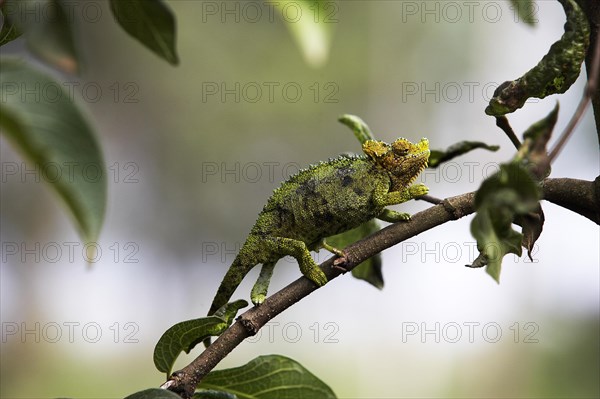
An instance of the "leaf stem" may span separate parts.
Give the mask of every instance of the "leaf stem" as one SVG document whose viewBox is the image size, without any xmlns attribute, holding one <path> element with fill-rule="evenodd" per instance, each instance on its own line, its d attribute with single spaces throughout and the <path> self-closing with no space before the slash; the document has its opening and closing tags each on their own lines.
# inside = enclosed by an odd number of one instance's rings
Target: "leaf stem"
<svg viewBox="0 0 600 399">
<path fill-rule="evenodd" d="M 504 116 L 496 116 L 496 125 L 506 133 L 506 134 L 517 150 L 519 150 L 521 146 L 521 143 L 514 131 L 510 125 L 508 119 Z"/>
</svg>

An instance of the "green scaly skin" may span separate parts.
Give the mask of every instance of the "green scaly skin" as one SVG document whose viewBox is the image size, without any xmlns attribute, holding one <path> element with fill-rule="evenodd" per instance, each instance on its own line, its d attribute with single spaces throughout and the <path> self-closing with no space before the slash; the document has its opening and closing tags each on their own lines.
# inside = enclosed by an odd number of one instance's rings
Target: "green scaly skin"
<svg viewBox="0 0 600 399">
<path fill-rule="evenodd" d="M 390 222 L 410 220 L 410 215 L 389 210 L 385 207 L 398 204 L 428 193 L 428 188 L 422 184 L 411 185 L 421 171 L 426 167 L 430 152 L 427 138 L 415 144 L 401 138 L 390 144 L 373 140 L 362 140 L 364 156 L 343 156 L 311 166 L 288 179 L 275 191 L 263 209 L 239 253 L 227 272 L 219 287 L 208 314 L 212 315 L 215 311 L 228 302 L 246 274 L 257 264 L 264 264 L 259 277 L 251 293 L 251 301 L 258 306 L 266 297 L 269 282 L 275 263 L 284 256 L 290 255 L 297 260 L 302 274 L 319 286 L 327 284 L 327 278 L 311 257 L 309 251 L 325 248 L 339 255 L 341 251 L 331 247 L 324 242 L 325 238 L 350 230 L 374 218 L 378 218 Z"/>
</svg>

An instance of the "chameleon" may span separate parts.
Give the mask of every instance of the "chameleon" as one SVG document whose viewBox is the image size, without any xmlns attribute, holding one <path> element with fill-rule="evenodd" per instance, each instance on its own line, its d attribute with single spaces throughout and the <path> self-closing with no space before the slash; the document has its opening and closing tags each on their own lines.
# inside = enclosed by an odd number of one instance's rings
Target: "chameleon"
<svg viewBox="0 0 600 399">
<path fill-rule="evenodd" d="M 427 164 L 430 152 L 428 140 L 424 138 L 415 144 L 403 138 L 399 138 L 390 144 L 374 139 L 367 126 L 358 117 L 344 116 L 339 120 L 353 129 L 362 146 L 363 155 L 342 155 L 314 165 L 300 171 L 281 184 L 273 193 L 260 213 L 246 240 L 221 282 L 208 313 L 212 315 L 229 301 L 234 292 L 248 272 L 259 263 L 263 265 L 250 296 L 253 303 L 258 306 L 265 300 L 270 279 L 277 261 L 287 255 L 295 258 L 303 275 L 320 287 L 327 283 L 327 277 L 311 257 L 310 252 L 323 248 L 339 256 L 344 256 L 342 251 L 329 245 L 324 239 L 352 229 L 375 218 L 392 223 L 410 220 L 410 215 L 387 209 L 387 206 L 399 204 L 428 193 L 428 188 L 422 184 L 412 184 Z"/>
</svg>

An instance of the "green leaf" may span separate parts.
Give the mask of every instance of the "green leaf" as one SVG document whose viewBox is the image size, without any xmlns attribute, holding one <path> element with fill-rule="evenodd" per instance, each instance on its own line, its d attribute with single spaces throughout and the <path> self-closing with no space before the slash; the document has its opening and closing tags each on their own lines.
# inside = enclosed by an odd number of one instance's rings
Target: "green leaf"
<svg viewBox="0 0 600 399">
<path fill-rule="evenodd" d="M 171 391 L 165 389 L 155 388 L 152 388 L 137 392 L 126 397 L 123 399 L 181 399 L 181 397 L 175 393 Z"/>
<path fill-rule="evenodd" d="M 477 212 L 471 224 L 471 233 L 476 240 L 480 255 L 470 267 L 480 267 L 487 265 L 486 271 L 499 283 L 502 260 L 506 254 L 511 253 L 521 256 L 522 235 L 511 228 L 514 218 L 525 215 L 537 209 L 541 195 L 540 188 L 527 170 L 517 162 L 507 164 L 502 164 L 499 172 L 491 176 L 483 182 L 475 197 L 475 205 Z"/>
<path fill-rule="evenodd" d="M 182 351 L 188 353 L 200 342 L 209 337 L 219 335 L 230 326 L 238 310 L 248 305 L 247 301 L 239 300 L 234 302 L 226 304 L 221 308 L 212 316 L 180 322 L 169 328 L 161 337 L 157 343 L 154 350 L 154 364 L 159 371 L 167 373 L 168 376 L 175 361 Z"/>
<path fill-rule="evenodd" d="M 309 65 L 316 68 L 324 65 L 327 61 L 330 49 L 332 32 L 333 26 L 338 22 L 337 17 L 339 6 L 337 2 L 325 0 L 283 0 L 271 3 L 278 9 L 277 14 L 281 16 L 284 21 L 294 40 L 300 49 L 305 60 Z"/>
<path fill-rule="evenodd" d="M 232 302 L 228 303 L 217 310 L 213 315 L 220 318 L 225 321 L 230 326 L 236 316 L 238 311 L 244 307 L 248 306 L 248 302 L 244 300 L 239 300 Z"/>
<path fill-rule="evenodd" d="M 428 163 L 428 167 L 435 168 L 441 164 L 475 149 L 480 148 L 495 152 L 500 148 L 496 145 L 489 145 L 485 143 L 476 141 L 462 141 L 452 145 L 445 150 L 431 150 Z"/>
<path fill-rule="evenodd" d="M 0 64 L 0 85 L 1 89 L 0 114 L 0 127 L 7 136 L 40 173 L 43 177 L 65 202 L 73 215 L 77 226 L 84 241 L 95 241 L 101 228 L 105 212 L 107 187 L 105 166 L 99 145 L 93 132 L 86 120 L 59 83 L 25 63 L 14 59 L 1 59 Z"/>
<path fill-rule="evenodd" d="M 259 357 L 240 367 L 223 370 L 214 371 L 208 374 L 198 386 L 199 394 L 206 390 L 213 390 L 229 392 L 241 399 L 276 399 L 280 398 L 291 399 L 317 398 L 324 399 L 336 397 L 334 393 L 328 386 L 298 363 L 290 358 L 277 355 L 270 355 Z"/>
<path fill-rule="evenodd" d="M 527 248 L 530 259 L 533 246 L 541 234 L 545 218 L 540 203 L 541 191 L 537 183 L 549 174 L 550 166 L 546 148 L 556 122 L 559 109 L 558 105 L 543 119 L 531 125 L 523 135 L 524 140 L 517 154 L 509 164 L 501 165 L 501 171 L 483 182 L 475 197 L 477 213 L 471 225 L 472 234 L 477 240 L 480 254 L 470 267 L 488 266 L 487 271 L 495 280 L 499 281 L 502 259 L 505 254 L 510 253 L 521 255 L 521 246 Z M 514 222 L 522 227 L 522 234 L 517 233 L 510 226 Z"/>
<path fill-rule="evenodd" d="M 473 236 L 477 241 L 477 246 L 481 254 L 471 267 L 480 267 L 487 264 L 486 272 L 499 283 L 502 260 L 505 255 L 509 253 L 514 253 L 521 257 L 521 248 L 522 236 L 511 228 L 512 218 L 507 212 L 503 212 L 499 215 L 494 208 L 490 206 L 486 206 L 478 211 L 471 224 L 471 231 Z"/>
<path fill-rule="evenodd" d="M 543 147 L 544 149 L 549 139 L 557 120 L 559 108 L 558 102 L 551 112 L 543 119 L 533 124 L 524 132 L 523 137 L 525 140 L 529 140 L 533 142 L 537 141 L 542 140 Z"/>
<path fill-rule="evenodd" d="M 535 67 L 530 70 L 517 80 L 504 82 L 496 90 L 485 111 L 487 115 L 499 116 L 513 112 L 522 107 L 529 98 L 544 98 L 549 95 L 562 93 L 566 92 L 577 79 L 589 45 L 590 28 L 585 14 L 574 0 L 559 0 L 565 11 L 567 18 L 564 28 L 565 32 L 561 38 L 551 46 L 549 51 Z"/>
<path fill-rule="evenodd" d="M 55 0 L 8 0 L 5 5 L 5 9 L 10 11 L 8 17 L 18 30 L 24 33 L 28 47 L 39 58 L 64 72 L 73 74 L 78 73 L 80 68 L 73 34 L 72 17 L 68 13 L 68 7 Z"/>
<path fill-rule="evenodd" d="M 167 6 L 160 0 L 110 0 L 110 7 L 116 20 L 125 31 L 157 55 L 173 65 L 177 65 L 179 61 L 176 49 L 176 26 L 175 17 L 168 6 Z"/>
<path fill-rule="evenodd" d="M 554 109 L 543 119 L 533 124 L 523 133 L 524 141 L 515 159 L 524 161 L 529 169 L 539 181 L 549 175 L 551 170 L 550 161 L 547 150 L 547 144 L 550 139 L 558 117 L 559 106 L 558 102 Z"/>
<path fill-rule="evenodd" d="M 169 375 L 172 367 L 179 354 L 184 350 L 187 354 L 199 342 L 208 337 L 221 334 L 228 326 L 221 318 L 212 316 L 185 321 L 176 324 L 169 328 L 160 338 L 155 347 L 153 357 L 155 366 L 159 371 L 167 373 Z"/>
<path fill-rule="evenodd" d="M 375 139 L 370 129 L 366 123 L 359 117 L 354 115 L 344 114 L 338 118 L 338 121 L 351 129 L 359 141 L 361 145 L 368 140 L 375 140 Z"/>
<path fill-rule="evenodd" d="M 543 229 L 545 218 L 543 211 L 539 203 L 535 210 L 524 215 L 518 215 L 515 219 L 515 223 L 522 227 L 522 233 L 523 237 L 521 245 L 527 249 L 530 260 L 533 261 L 532 254 L 532 250 L 535 243 L 541 234 Z"/>
<path fill-rule="evenodd" d="M 2 27 L 0 30 L 0 46 L 4 45 L 12 41 L 21 36 L 22 32 L 18 28 L 10 19 L 10 18 L 7 14 L 7 3 L 4 3 L 0 8 L 0 14 L 2 15 L 3 23 Z"/>
<path fill-rule="evenodd" d="M 384 285 L 382 270 L 381 256 L 378 254 L 361 263 L 353 269 L 351 273 L 355 278 L 363 280 L 369 283 L 378 289 L 382 289 Z M 349 245 L 366 237 L 379 230 L 380 228 L 376 220 L 372 219 L 356 228 L 340 234 L 327 238 L 327 243 L 337 248 L 344 248 Z"/>
<path fill-rule="evenodd" d="M 534 26 L 536 22 L 535 15 L 536 8 L 535 1 L 531 0 L 511 0 L 512 5 L 511 9 L 515 10 L 519 20 L 525 22 L 527 25 Z"/>
<path fill-rule="evenodd" d="M 222 391 L 210 390 L 203 390 L 195 393 L 193 396 L 194 399 L 238 399 L 238 396 L 234 394 Z"/>
<path fill-rule="evenodd" d="M 352 270 L 352 276 L 360 280 L 363 280 L 370 284 L 379 289 L 383 289 L 384 285 L 384 281 L 382 271 L 382 263 L 380 254 L 377 254 L 372 257 L 366 260 L 357 266 Z"/>
<path fill-rule="evenodd" d="M 547 150 L 547 144 L 550 139 L 558 117 L 559 106 L 558 102 L 554 109 L 543 119 L 533 124 L 527 129 L 523 135 L 524 140 L 513 162 L 519 162 L 529 170 L 538 181 L 542 180 L 550 174 L 550 161 Z M 532 250 L 535 243 L 541 234 L 545 219 L 543 211 L 539 203 L 536 208 L 530 212 L 515 217 L 515 223 L 521 226 L 523 235 L 522 246 L 528 250 L 528 256 L 532 261 Z"/>
</svg>

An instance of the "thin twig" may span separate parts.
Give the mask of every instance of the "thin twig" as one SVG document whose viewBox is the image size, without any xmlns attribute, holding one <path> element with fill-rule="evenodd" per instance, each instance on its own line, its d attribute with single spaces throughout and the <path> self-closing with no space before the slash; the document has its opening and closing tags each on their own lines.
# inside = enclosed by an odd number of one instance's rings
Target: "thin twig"
<svg viewBox="0 0 600 399">
<path fill-rule="evenodd" d="M 510 125 L 508 119 L 504 116 L 496 116 L 496 125 L 503 130 L 513 144 L 518 151 L 521 147 L 521 143 L 514 131 Z"/>
<path fill-rule="evenodd" d="M 439 204 L 443 202 L 443 200 L 436 197 L 434 197 L 430 195 L 424 195 L 414 198 L 417 200 L 421 200 L 435 205 Z"/>
<path fill-rule="evenodd" d="M 596 47 L 594 51 L 593 63 L 583 96 L 574 114 L 555 145 L 548 156 L 551 163 L 555 160 L 558 155 L 572 134 L 576 126 L 581 119 L 589 103 L 597 88 L 600 68 L 600 31 L 596 41 Z"/>
<path fill-rule="evenodd" d="M 301 277 L 283 289 L 267 298 L 264 303 L 247 311 L 211 345 L 186 367 L 174 373 L 162 387 L 177 393 L 185 399 L 191 398 L 198 383 L 228 354 L 246 338 L 253 335 L 268 322 L 291 306 L 319 288 L 307 278 Z M 474 212 L 474 193 L 467 193 L 444 200 L 440 203 L 414 215 L 410 223 L 395 223 L 345 248 L 345 260 L 344 269 L 351 270 L 358 264 L 380 252 L 412 237 L 452 220 L 456 220 Z M 589 182 L 572 179 L 545 179 L 543 186 L 545 195 L 553 202 L 579 213 L 580 209 L 596 211 L 595 217 L 580 213 L 599 223 L 600 194 L 596 194 L 598 182 Z M 341 268 L 332 267 L 335 256 L 320 265 L 329 281 L 342 274 Z M 577 210 L 569 205 L 574 203 L 578 204 Z"/>
</svg>

